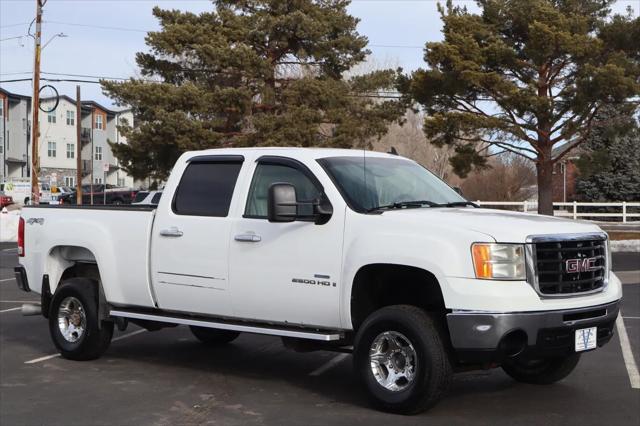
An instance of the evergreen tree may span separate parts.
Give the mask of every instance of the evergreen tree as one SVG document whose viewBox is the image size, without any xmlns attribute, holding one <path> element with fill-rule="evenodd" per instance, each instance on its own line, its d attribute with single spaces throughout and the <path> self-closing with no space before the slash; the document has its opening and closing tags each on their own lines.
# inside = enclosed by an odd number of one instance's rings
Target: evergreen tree
<svg viewBox="0 0 640 426">
<path fill-rule="evenodd" d="M 449 0 L 446 8 L 440 8 L 443 22 L 444 41 L 426 43 L 425 58 L 428 67 L 399 80 L 399 89 L 423 106 L 428 114 L 423 128 L 427 136 L 434 144 L 454 146 L 456 154 L 450 161 L 460 176 L 486 165 L 486 156 L 501 151 L 508 151 L 534 161 L 537 169 L 539 213 L 552 214 L 552 165 L 573 149 L 586 141 L 593 127 L 595 116 L 604 105 L 624 103 L 640 94 L 640 18 L 634 19 L 631 12 L 626 16 L 612 16 L 609 7 L 612 0 L 477 0 L 482 12 L 478 14 L 471 13 L 464 7 L 454 7 Z M 552 157 L 553 147 L 567 143 L 567 149 L 558 157 Z"/>
<path fill-rule="evenodd" d="M 379 97 L 379 92 L 393 88 L 396 77 L 395 71 L 386 70 L 346 79 L 344 73 L 365 59 L 369 52 L 366 48 L 367 39 L 356 32 L 358 20 L 347 13 L 348 0 L 216 0 L 213 11 L 199 14 L 155 8 L 153 12 L 160 22 L 161 30 L 147 34 L 146 41 L 151 51 L 137 54 L 136 59 L 143 77 L 123 82 L 102 81 L 103 89 L 120 104 L 131 106 L 136 118 L 136 128 L 122 127 L 129 144 L 112 145 L 114 152 L 127 172 L 136 177 L 165 178 L 179 155 L 186 150 L 234 146 L 308 146 L 341 147 L 364 146 L 371 138 L 383 135 L 391 122 L 400 119 L 406 108 L 401 101 Z"/>
<path fill-rule="evenodd" d="M 596 117 L 598 123 L 581 149 L 580 159 L 575 162 L 580 173 L 576 183 L 576 191 L 580 198 L 589 201 L 640 201 L 640 125 L 633 115 L 633 108 L 605 108 Z"/>
</svg>

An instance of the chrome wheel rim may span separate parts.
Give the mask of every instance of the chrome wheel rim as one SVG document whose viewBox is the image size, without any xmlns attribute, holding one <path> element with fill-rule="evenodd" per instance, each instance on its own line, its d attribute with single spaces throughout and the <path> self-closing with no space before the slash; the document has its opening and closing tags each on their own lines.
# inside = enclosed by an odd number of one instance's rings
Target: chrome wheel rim
<svg viewBox="0 0 640 426">
<path fill-rule="evenodd" d="M 379 334 L 374 340 L 370 349 L 369 355 L 371 371 L 378 384 L 390 391 L 397 392 L 404 390 L 411 384 L 415 377 L 417 366 L 417 354 L 410 340 L 401 333 L 393 331 L 389 331 Z"/>
<path fill-rule="evenodd" d="M 74 297 L 66 297 L 61 303 L 58 310 L 58 325 L 61 333 L 65 340 L 71 343 L 74 343 L 80 340 L 83 336 L 86 330 L 86 314 L 80 301 Z"/>
</svg>

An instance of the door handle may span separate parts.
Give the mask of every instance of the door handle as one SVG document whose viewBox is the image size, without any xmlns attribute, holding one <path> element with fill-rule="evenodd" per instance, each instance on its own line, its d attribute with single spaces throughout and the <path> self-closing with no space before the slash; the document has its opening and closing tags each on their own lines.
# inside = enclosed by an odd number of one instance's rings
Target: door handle
<svg viewBox="0 0 640 426">
<path fill-rule="evenodd" d="M 235 241 L 244 242 L 259 242 L 261 241 L 261 237 L 257 235 L 253 234 L 239 234 L 234 237 Z"/>
<path fill-rule="evenodd" d="M 169 229 L 165 229 L 160 231 L 160 235 L 162 236 L 169 237 L 179 237 L 183 236 L 183 232 L 181 231 L 176 227 L 170 227 Z"/>
</svg>

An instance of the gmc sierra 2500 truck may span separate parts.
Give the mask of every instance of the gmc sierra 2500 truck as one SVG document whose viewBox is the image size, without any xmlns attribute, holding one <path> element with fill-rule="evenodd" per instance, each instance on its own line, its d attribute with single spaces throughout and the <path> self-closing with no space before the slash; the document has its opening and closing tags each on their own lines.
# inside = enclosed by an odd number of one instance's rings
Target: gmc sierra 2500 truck
<svg viewBox="0 0 640 426">
<path fill-rule="evenodd" d="M 604 345 L 611 339 L 622 293 L 620 281 L 611 271 L 607 235 L 596 225 L 537 215 L 478 208 L 414 161 L 389 154 L 348 150 L 280 148 L 224 149 L 184 153 L 176 163 L 158 207 L 24 207 L 19 226 L 19 265 L 15 272 L 20 289 L 41 293 L 41 314 L 48 318 L 52 340 L 63 357 L 76 360 L 96 359 L 108 348 L 115 325 L 123 330 L 130 322 L 152 330 L 175 324 L 188 325 L 197 339 L 209 344 L 228 344 L 242 332 L 281 336 L 287 346 L 300 350 L 352 351 L 355 369 L 375 405 L 389 411 L 412 414 L 432 406 L 444 394 L 455 370 L 501 366 L 516 381 L 547 385 L 565 378 L 577 365 L 582 353 Z"/>
</svg>

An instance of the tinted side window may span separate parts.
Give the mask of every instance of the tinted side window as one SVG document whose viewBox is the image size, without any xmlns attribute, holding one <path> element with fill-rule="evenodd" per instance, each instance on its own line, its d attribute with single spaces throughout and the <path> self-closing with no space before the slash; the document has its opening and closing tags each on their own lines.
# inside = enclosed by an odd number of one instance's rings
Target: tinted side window
<svg viewBox="0 0 640 426">
<path fill-rule="evenodd" d="M 162 194 L 162 192 L 158 192 L 152 196 L 151 204 L 158 204 L 161 198 Z"/>
<path fill-rule="evenodd" d="M 147 196 L 150 193 L 146 191 L 140 191 L 138 192 L 137 192 L 133 202 L 140 202 L 144 200 Z"/>
<path fill-rule="evenodd" d="M 268 189 L 274 183 L 289 183 L 295 186 L 297 199 L 299 201 L 310 201 L 320 197 L 320 192 L 310 179 L 302 172 L 295 168 L 283 165 L 271 164 L 259 164 L 256 169 L 251 185 L 245 211 L 245 216 L 267 218 L 267 208 Z M 313 207 L 309 205 L 307 206 L 299 206 L 298 211 L 300 215 L 309 215 L 313 214 Z"/>
<path fill-rule="evenodd" d="M 208 216 L 224 217 L 228 215 L 229 208 L 234 189 L 242 163 L 196 162 L 188 165 L 177 188 L 173 204 L 173 210 L 176 214 L 183 215 Z"/>
</svg>

